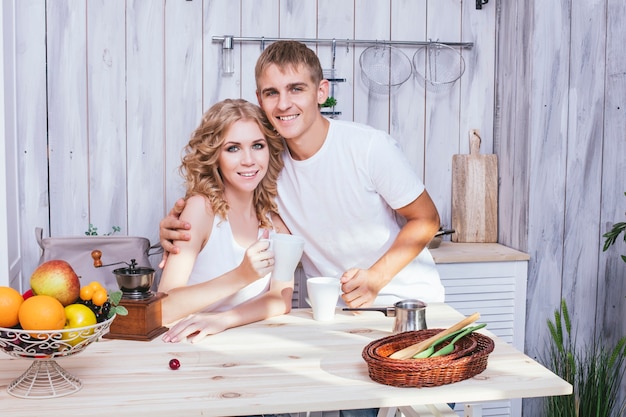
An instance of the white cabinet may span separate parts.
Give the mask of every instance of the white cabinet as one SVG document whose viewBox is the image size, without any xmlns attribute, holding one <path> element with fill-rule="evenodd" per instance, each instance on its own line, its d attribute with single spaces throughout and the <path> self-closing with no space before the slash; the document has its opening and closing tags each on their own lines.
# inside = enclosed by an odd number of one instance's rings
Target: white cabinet
<svg viewBox="0 0 626 417">
<path fill-rule="evenodd" d="M 522 352 L 524 348 L 526 293 L 528 255 L 495 243 L 460 243 L 442 242 L 440 248 L 430 250 L 436 263 L 443 284 L 446 290 L 446 302 L 466 316 L 478 311 L 481 315 L 479 322 L 488 324 L 487 329 Z M 482 404 L 483 416 L 521 416 L 521 399 Z M 463 417 L 463 404 L 456 404 L 455 411 Z"/>
</svg>

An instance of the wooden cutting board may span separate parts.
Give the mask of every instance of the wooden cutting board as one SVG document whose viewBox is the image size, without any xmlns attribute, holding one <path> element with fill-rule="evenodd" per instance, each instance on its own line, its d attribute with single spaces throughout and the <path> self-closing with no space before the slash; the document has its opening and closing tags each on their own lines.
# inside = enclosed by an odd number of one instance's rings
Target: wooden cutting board
<svg viewBox="0 0 626 417">
<path fill-rule="evenodd" d="M 470 138 L 470 155 L 453 155 L 452 168 L 452 227 L 455 231 L 450 239 L 454 242 L 497 243 L 497 207 L 498 189 L 497 156 L 493 154 L 479 154 L 481 138 L 478 130 L 471 130 L 469 134 Z"/>
</svg>

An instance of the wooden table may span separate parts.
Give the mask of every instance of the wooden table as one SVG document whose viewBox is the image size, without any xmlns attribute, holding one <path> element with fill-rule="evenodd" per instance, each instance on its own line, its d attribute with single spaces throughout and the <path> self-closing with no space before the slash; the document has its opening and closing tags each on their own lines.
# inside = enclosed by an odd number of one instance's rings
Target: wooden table
<svg viewBox="0 0 626 417">
<path fill-rule="evenodd" d="M 71 395 L 50 399 L 25 399 L 13 397 L 5 390 L 9 383 L 27 369 L 30 364 L 28 359 L 17 359 L 0 352 L 0 408 L 6 416 L 140 415 L 153 416 L 233 416 L 378 407 L 392 407 L 451 402 L 465 403 L 526 397 L 537 397 L 570 394 L 573 387 L 530 358 L 495 337 L 496 347 L 490 356 L 487 370 L 473 378 L 458 383 L 429 388 L 398 388 L 375 383 L 368 377 L 367 366 L 360 354 L 367 343 L 390 334 L 394 319 L 377 312 L 369 312 L 356 315 L 340 311 L 333 323 L 315 322 L 308 309 L 299 309 L 287 315 L 223 332 L 194 345 L 188 343 L 166 344 L 159 337 L 149 342 L 105 339 L 93 344 L 77 355 L 56 360 L 62 367 L 82 380 L 83 389 Z M 426 311 L 429 328 L 448 327 L 463 317 L 446 304 L 431 304 Z M 181 366 L 176 372 L 168 368 L 168 361 L 173 358 L 179 359 Z"/>
</svg>

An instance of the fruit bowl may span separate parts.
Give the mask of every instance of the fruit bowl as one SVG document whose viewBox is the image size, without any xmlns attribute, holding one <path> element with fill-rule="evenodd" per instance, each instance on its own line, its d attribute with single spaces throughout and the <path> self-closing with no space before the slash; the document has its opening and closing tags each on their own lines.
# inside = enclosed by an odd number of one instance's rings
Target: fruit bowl
<svg viewBox="0 0 626 417">
<path fill-rule="evenodd" d="M 7 390 L 11 395 L 22 398 L 52 398 L 71 394 L 79 390 L 82 386 L 82 382 L 57 364 L 54 359 L 69 356 L 79 353 L 92 343 L 108 332 L 115 316 L 91 326 L 48 331 L 26 330 L 0 327 L 0 349 L 9 355 L 18 358 L 32 359 L 33 363 L 23 374 L 8 385 Z"/>
</svg>

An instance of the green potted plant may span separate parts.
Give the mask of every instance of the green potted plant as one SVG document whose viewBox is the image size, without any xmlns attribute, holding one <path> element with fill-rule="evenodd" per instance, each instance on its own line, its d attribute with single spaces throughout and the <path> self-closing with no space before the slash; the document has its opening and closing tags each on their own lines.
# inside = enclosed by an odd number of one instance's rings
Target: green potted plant
<svg viewBox="0 0 626 417">
<path fill-rule="evenodd" d="M 590 343 L 583 345 L 577 344 L 575 335 L 572 334 L 572 325 L 565 300 L 561 300 L 561 308 L 554 311 L 554 322 L 548 320 L 548 326 L 551 338 L 544 361 L 545 366 L 573 385 L 573 394 L 568 396 L 547 397 L 544 402 L 544 414 L 551 417 L 626 417 L 626 399 L 619 403 L 621 384 L 626 371 L 626 336 L 622 337 L 613 347 L 609 347 L 605 341 L 597 337 Z M 606 251 L 615 244 L 622 233 L 626 243 L 626 222 L 616 222 L 604 236 L 605 240 L 602 251 Z M 626 263 L 626 255 L 620 255 L 622 260 Z"/>
<path fill-rule="evenodd" d="M 336 106 L 337 102 L 337 101 L 334 97 L 330 96 L 329 96 L 326 100 L 321 106 L 323 108 L 331 108 Z"/>
<path fill-rule="evenodd" d="M 88 229 L 85 233 L 86 236 L 97 236 L 99 235 L 97 227 L 90 223 Z M 108 233 L 104 233 L 103 236 L 110 236 L 116 233 L 121 231 L 121 228 L 118 226 L 112 226 L 112 231 Z"/>
<path fill-rule="evenodd" d="M 611 230 L 603 235 L 605 242 L 603 247 L 603 251 L 607 251 L 611 246 L 615 244 L 617 239 L 622 233 L 624 234 L 623 239 L 626 243 L 626 222 L 618 222 L 613 225 Z M 626 263 L 626 255 L 621 255 L 621 259 Z M 624 194 L 626 195 L 626 191 Z"/>
<path fill-rule="evenodd" d="M 622 337 L 613 348 L 609 348 L 603 340 L 597 338 L 590 343 L 582 346 L 576 343 L 576 335 L 572 333 L 572 326 L 565 300 L 561 300 L 561 310 L 555 310 L 554 317 L 554 322 L 547 320 L 551 338 L 543 363 L 550 369 L 573 386 L 573 394 L 566 396 L 547 397 L 544 401 L 544 412 L 546 416 L 555 417 L 621 417 L 626 415 L 626 399 L 621 405 L 616 402 L 619 397 L 621 382 L 624 376 L 626 361 L 626 337 Z"/>
</svg>

